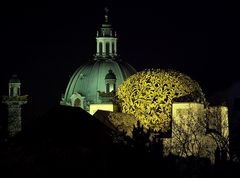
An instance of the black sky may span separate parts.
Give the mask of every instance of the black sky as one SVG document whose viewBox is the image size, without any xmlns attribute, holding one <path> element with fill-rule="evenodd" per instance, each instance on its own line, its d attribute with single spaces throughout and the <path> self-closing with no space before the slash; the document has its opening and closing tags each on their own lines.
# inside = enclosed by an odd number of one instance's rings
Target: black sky
<svg viewBox="0 0 240 178">
<path fill-rule="evenodd" d="M 64 91 L 73 72 L 82 64 L 91 58 L 95 51 L 95 38 L 96 32 L 103 20 L 104 8 L 106 4 L 110 9 L 110 19 L 113 25 L 118 32 L 119 40 L 118 47 L 121 57 L 139 71 L 148 68 L 169 68 L 178 70 L 190 76 L 199 82 L 203 90 L 208 96 L 217 91 L 225 89 L 238 79 L 238 64 L 239 56 L 238 52 L 239 30 L 238 24 L 239 20 L 234 4 L 230 5 L 218 3 L 214 4 L 186 3 L 177 3 L 143 4 L 109 2 L 89 2 L 84 4 L 79 1 L 60 1 L 54 0 L 46 2 L 41 1 L 13 3 L 9 2 L 2 5 L 1 16 L 1 31 L 0 95 L 7 94 L 9 78 L 13 73 L 17 73 L 22 82 L 22 93 L 29 94 L 29 105 L 30 115 L 37 115 L 43 112 L 60 101 L 61 95 Z"/>
</svg>

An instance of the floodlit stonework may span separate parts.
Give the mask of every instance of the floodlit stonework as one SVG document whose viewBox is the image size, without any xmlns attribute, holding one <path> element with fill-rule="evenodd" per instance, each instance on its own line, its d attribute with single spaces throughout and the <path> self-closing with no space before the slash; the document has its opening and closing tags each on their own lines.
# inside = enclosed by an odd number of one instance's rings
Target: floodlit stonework
<svg viewBox="0 0 240 178">
<path fill-rule="evenodd" d="M 199 103 L 192 103 L 188 102 L 182 103 L 173 103 L 172 108 L 172 134 L 171 138 L 167 138 L 163 139 L 164 144 L 164 151 L 165 155 L 171 154 L 180 156 L 184 157 L 193 156 L 201 157 L 210 159 L 213 164 L 215 162 L 216 150 L 220 149 L 221 153 L 226 155 L 226 157 L 229 157 L 228 153 L 229 153 L 228 147 L 229 143 L 228 136 L 229 129 L 227 119 L 228 121 L 228 112 L 227 107 L 222 106 L 216 107 L 204 107 L 204 105 Z"/>
</svg>

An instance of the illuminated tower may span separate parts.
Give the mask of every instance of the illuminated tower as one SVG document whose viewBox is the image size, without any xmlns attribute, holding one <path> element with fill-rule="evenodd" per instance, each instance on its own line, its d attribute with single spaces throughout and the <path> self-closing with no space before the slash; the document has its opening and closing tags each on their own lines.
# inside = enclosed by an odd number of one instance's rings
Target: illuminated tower
<svg viewBox="0 0 240 178">
<path fill-rule="evenodd" d="M 19 79 L 18 79 L 16 75 L 13 75 L 9 82 L 9 95 L 7 96 L 3 96 L 3 103 L 7 104 L 8 106 L 8 126 L 7 124 L 8 130 L 8 136 L 11 137 L 12 137 L 18 133 L 22 129 L 21 110 L 21 105 L 26 104 L 27 102 L 27 95 L 23 95 L 21 96 L 20 92 L 20 88 L 21 84 Z"/>
<path fill-rule="evenodd" d="M 111 24 L 109 23 L 108 8 L 105 8 L 105 20 L 100 29 L 100 31 L 97 31 L 96 41 L 97 43 L 97 47 L 96 56 L 99 57 L 113 57 L 117 56 L 117 36 L 116 32 L 113 32 Z"/>
</svg>

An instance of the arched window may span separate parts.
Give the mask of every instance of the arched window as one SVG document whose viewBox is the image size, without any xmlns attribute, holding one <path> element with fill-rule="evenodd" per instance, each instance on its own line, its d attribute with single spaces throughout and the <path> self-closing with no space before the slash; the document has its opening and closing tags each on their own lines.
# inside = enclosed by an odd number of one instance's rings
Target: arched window
<svg viewBox="0 0 240 178">
<path fill-rule="evenodd" d="M 20 88 L 18 88 L 17 95 L 20 96 Z"/>
<path fill-rule="evenodd" d="M 114 93 L 116 90 L 116 84 L 114 82 L 113 89 Z"/>
<path fill-rule="evenodd" d="M 106 85 L 106 92 L 107 94 L 110 90 L 110 84 L 108 82 Z"/>
<path fill-rule="evenodd" d="M 99 45 L 99 54 L 102 55 L 102 50 L 103 46 L 102 48 L 102 42 L 100 42 Z"/>
<path fill-rule="evenodd" d="M 109 50 L 110 47 L 108 46 L 110 46 L 108 41 L 106 44 L 106 55 L 109 55 L 110 48 Z"/>
<path fill-rule="evenodd" d="M 13 96 L 14 94 L 14 90 L 12 86 L 10 89 L 10 96 Z"/>
<path fill-rule="evenodd" d="M 114 42 L 112 42 L 112 53 L 115 54 L 115 51 Z"/>
<path fill-rule="evenodd" d="M 74 100 L 74 107 L 80 107 L 81 105 L 81 100 L 78 98 Z"/>
</svg>

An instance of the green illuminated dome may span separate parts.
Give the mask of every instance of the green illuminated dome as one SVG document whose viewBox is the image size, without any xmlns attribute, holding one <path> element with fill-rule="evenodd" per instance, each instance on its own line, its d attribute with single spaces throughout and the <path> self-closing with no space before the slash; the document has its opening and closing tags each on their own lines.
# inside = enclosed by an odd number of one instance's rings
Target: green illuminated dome
<svg viewBox="0 0 240 178">
<path fill-rule="evenodd" d="M 81 107 L 86 110 L 88 110 L 90 104 L 103 102 L 99 97 L 99 93 L 102 92 L 108 93 L 109 92 L 115 92 L 115 91 L 121 83 L 137 71 L 129 64 L 125 62 L 120 59 L 117 53 L 117 34 L 112 30 L 112 26 L 108 21 L 108 12 L 106 11 L 105 17 L 105 21 L 102 25 L 96 36 L 96 53 L 93 59 L 80 66 L 72 76 L 69 82 L 63 98 L 62 99 L 61 104 L 79 107 Z"/>
<path fill-rule="evenodd" d="M 122 61 L 112 60 L 106 60 L 100 59 L 102 60 L 94 60 L 90 61 L 79 67 L 76 71 L 72 76 L 67 87 L 64 98 L 64 102 L 69 104 L 72 105 L 71 102 L 71 96 L 75 93 L 77 93 L 84 97 L 85 97 L 86 102 L 95 103 L 99 103 L 97 95 L 98 95 L 98 91 L 104 91 L 104 93 L 106 89 L 105 80 L 114 77 L 116 78 L 116 87 L 117 87 L 125 80 L 130 76 L 135 73 L 136 73 L 136 71 L 132 66 L 127 63 Z M 113 73 L 109 74 L 109 69 L 111 69 Z"/>
</svg>

